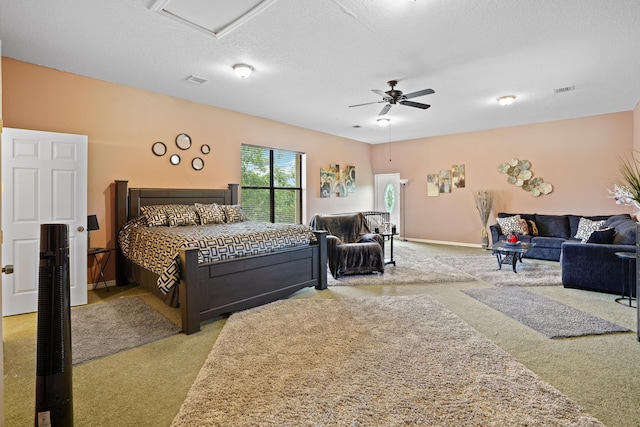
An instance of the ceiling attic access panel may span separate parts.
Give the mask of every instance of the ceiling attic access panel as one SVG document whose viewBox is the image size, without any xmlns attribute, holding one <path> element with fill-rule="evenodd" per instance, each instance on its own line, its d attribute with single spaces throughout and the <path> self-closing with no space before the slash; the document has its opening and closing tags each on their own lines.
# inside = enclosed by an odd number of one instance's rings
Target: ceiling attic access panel
<svg viewBox="0 0 640 427">
<path fill-rule="evenodd" d="M 263 11 L 278 0 L 236 0 L 232 1 L 226 0 L 156 0 L 149 9 L 217 38 L 221 38 Z"/>
</svg>

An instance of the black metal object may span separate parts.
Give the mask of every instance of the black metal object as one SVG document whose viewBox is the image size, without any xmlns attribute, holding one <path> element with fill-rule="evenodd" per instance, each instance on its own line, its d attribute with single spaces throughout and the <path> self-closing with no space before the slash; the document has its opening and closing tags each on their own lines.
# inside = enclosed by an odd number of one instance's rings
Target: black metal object
<svg viewBox="0 0 640 427">
<path fill-rule="evenodd" d="M 37 334 L 35 426 L 73 426 L 72 386 L 72 363 L 71 340 L 69 260 L 68 229 L 67 224 L 41 224 L 38 296 Z"/>
</svg>

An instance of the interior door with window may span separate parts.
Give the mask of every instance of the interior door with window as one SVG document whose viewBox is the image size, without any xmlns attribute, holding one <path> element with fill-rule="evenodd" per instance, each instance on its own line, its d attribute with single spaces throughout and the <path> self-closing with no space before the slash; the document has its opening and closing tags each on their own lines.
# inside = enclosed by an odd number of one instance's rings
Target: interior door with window
<svg viewBox="0 0 640 427">
<path fill-rule="evenodd" d="M 2 312 L 4 316 L 37 311 L 40 225 L 48 223 L 68 224 L 69 235 L 71 305 L 87 304 L 87 240 L 86 235 L 87 173 L 88 136 L 17 129 L 4 128 L 2 134 L 2 228 L 4 236 L 2 244 L 2 266 L 13 265 L 14 273 L 3 277 Z"/>
</svg>

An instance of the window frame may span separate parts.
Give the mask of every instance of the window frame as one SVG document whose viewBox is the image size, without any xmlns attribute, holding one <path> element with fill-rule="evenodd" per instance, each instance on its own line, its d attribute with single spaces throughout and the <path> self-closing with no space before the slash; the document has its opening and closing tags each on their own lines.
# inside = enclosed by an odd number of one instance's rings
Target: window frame
<svg viewBox="0 0 640 427">
<path fill-rule="evenodd" d="M 305 156 L 304 153 L 292 150 L 281 149 L 248 144 L 241 144 L 241 165 L 244 158 L 244 147 L 252 147 L 264 150 L 269 152 L 269 186 L 258 186 L 244 185 L 242 182 L 243 178 L 241 172 L 241 186 L 240 184 L 241 199 L 242 201 L 242 193 L 245 189 L 250 190 L 269 190 L 269 221 L 275 224 L 276 212 L 276 191 L 297 191 L 298 195 L 297 202 L 300 208 L 298 209 L 296 221 L 297 224 L 302 224 L 304 212 L 303 199 L 304 201 L 304 174 L 303 176 Z M 297 186 L 290 187 L 274 186 L 275 180 L 274 174 L 275 166 L 275 161 L 277 152 L 290 153 L 298 156 L 297 163 Z"/>
</svg>

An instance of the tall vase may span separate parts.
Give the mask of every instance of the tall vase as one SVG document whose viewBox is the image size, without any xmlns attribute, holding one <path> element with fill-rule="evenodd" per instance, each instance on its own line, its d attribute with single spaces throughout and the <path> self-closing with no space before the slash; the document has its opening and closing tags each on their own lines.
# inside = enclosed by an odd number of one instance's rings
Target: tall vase
<svg viewBox="0 0 640 427">
<path fill-rule="evenodd" d="M 483 227 L 481 230 L 481 240 L 482 248 L 484 249 L 488 247 L 489 241 L 488 233 L 487 232 L 486 227 Z"/>
</svg>

